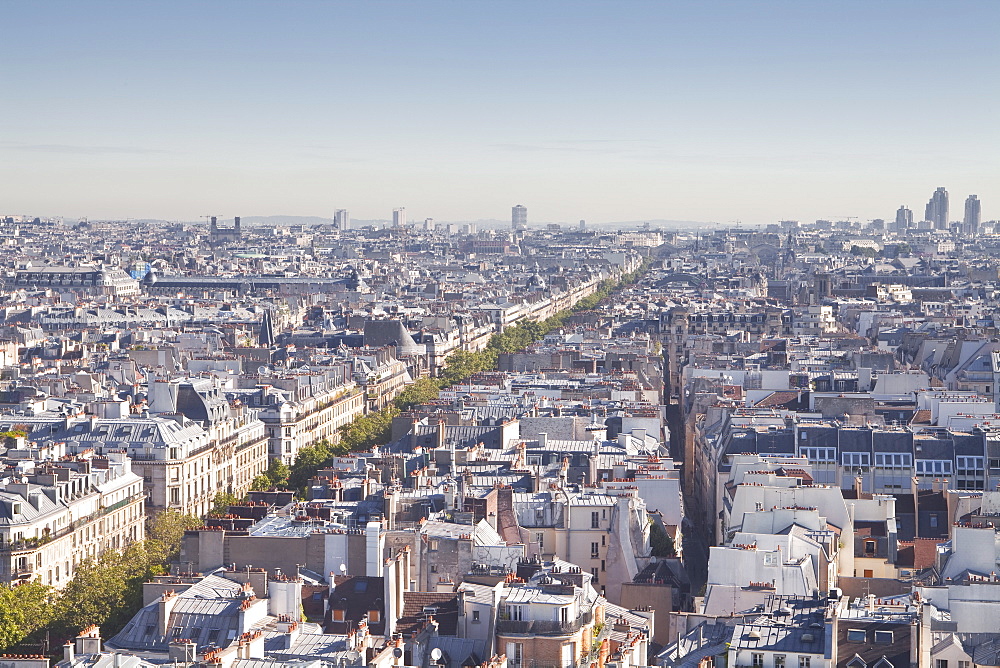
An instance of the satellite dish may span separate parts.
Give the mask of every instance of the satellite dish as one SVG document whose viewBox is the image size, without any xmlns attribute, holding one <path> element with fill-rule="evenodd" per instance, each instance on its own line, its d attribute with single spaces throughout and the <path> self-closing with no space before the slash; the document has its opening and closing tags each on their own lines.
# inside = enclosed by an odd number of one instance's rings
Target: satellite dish
<svg viewBox="0 0 1000 668">
<path fill-rule="evenodd" d="M 258 374 L 262 375 L 267 373 L 268 371 L 268 367 L 266 366 L 259 366 L 257 370 Z"/>
<path fill-rule="evenodd" d="M 402 657 L 403 655 L 403 651 L 401 648 L 397 647 L 393 649 L 393 656 L 398 659 Z"/>
<path fill-rule="evenodd" d="M 436 662 L 440 660 L 442 656 L 442 652 L 440 648 L 435 648 L 431 650 L 430 657 Z"/>
</svg>

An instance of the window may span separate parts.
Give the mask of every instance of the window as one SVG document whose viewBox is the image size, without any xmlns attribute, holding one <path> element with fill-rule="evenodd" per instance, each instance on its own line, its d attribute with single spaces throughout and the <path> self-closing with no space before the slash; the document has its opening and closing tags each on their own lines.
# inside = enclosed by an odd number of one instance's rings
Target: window
<svg viewBox="0 0 1000 668">
<path fill-rule="evenodd" d="M 596 511 L 591 513 L 591 520 L 592 528 L 600 528 L 600 514 Z"/>
<path fill-rule="evenodd" d="M 535 534 L 537 545 L 538 543 L 539 550 L 544 550 L 544 534 L 540 532 Z"/>
<path fill-rule="evenodd" d="M 878 631 L 878 630 L 874 632 L 874 642 L 880 644 L 891 644 L 893 641 L 893 631 Z"/>
<path fill-rule="evenodd" d="M 981 474 L 984 469 L 984 458 L 976 456 L 957 456 L 957 471 L 959 475 L 974 475 Z"/>
<path fill-rule="evenodd" d="M 561 668 L 571 668 L 576 665 L 576 642 L 570 642 L 561 646 Z"/>
<path fill-rule="evenodd" d="M 508 664 L 509 668 L 522 668 L 523 664 L 523 643 L 509 642 L 506 645 L 506 652 L 508 660 Z"/>
<path fill-rule="evenodd" d="M 875 540 L 865 540 L 864 545 L 864 550 L 866 555 L 875 555 L 876 551 L 877 544 Z"/>
<path fill-rule="evenodd" d="M 866 452 L 847 452 L 841 454 L 842 460 L 842 466 L 854 469 L 872 466 L 871 465 L 871 454 Z"/>
<path fill-rule="evenodd" d="M 172 633 L 172 637 L 175 638 L 180 638 L 182 633 L 183 633 L 183 627 L 178 626 L 173 628 Z"/>
<path fill-rule="evenodd" d="M 948 460 L 917 460 L 915 469 L 917 475 L 931 475 L 935 476 L 948 475 L 952 475 L 952 461 Z"/>
<path fill-rule="evenodd" d="M 960 660 L 959 662 L 958 660 L 958 668 L 970 668 L 971 661 L 964 661 Z"/>
<path fill-rule="evenodd" d="M 810 668 L 811 657 L 807 655 L 799 655 L 799 668 Z"/>
<path fill-rule="evenodd" d="M 211 629 L 207 635 L 206 642 L 209 644 L 215 643 L 217 641 L 220 629 Z"/>
<path fill-rule="evenodd" d="M 514 621 L 523 621 L 523 606 L 517 605 L 507 605 L 506 608 L 508 619 Z"/>
<path fill-rule="evenodd" d="M 948 660 L 944 659 L 940 659 L 936 660 L 936 668 L 948 668 Z"/>
<path fill-rule="evenodd" d="M 912 455 L 908 453 L 875 453 L 875 467 L 897 469 L 911 468 L 912 464 Z"/>
<path fill-rule="evenodd" d="M 764 655 L 761 653 L 751 653 L 751 666 L 754 668 L 763 668 L 764 662 Z"/>
<path fill-rule="evenodd" d="M 773 658 L 773 664 L 774 668 L 786 668 L 786 656 L 783 654 L 776 654 Z"/>
<path fill-rule="evenodd" d="M 595 542 L 591 544 L 591 559 L 595 559 L 599 558 L 599 544 Z"/>
<path fill-rule="evenodd" d="M 335 622 L 343 622 L 345 619 L 345 609 L 334 609 L 332 613 L 332 620 Z"/>
<path fill-rule="evenodd" d="M 809 447 L 807 448 L 800 448 L 800 454 L 808 459 L 811 463 L 832 462 L 836 461 L 836 448 L 819 448 Z M 802 432 L 801 437 L 805 438 L 807 432 Z"/>
<path fill-rule="evenodd" d="M 480 611 L 478 610 L 473 610 L 472 613 L 472 622 L 475 623 L 479 623 L 480 621 Z"/>
<path fill-rule="evenodd" d="M 928 516 L 929 526 L 932 528 L 938 528 L 938 514 L 931 514 Z"/>
<path fill-rule="evenodd" d="M 380 623 L 380 610 L 376 609 L 371 609 L 368 613 L 368 621 L 371 623 Z"/>
</svg>

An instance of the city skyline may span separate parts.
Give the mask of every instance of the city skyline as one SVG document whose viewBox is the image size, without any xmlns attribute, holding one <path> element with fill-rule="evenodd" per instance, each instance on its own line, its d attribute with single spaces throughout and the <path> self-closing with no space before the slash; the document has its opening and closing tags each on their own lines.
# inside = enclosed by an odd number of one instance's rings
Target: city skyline
<svg viewBox="0 0 1000 668">
<path fill-rule="evenodd" d="M 840 3 L 828 6 L 793 3 L 572 3 L 469 5 L 454 3 L 173 3 L 166 5 L 97 2 L 2 5 L 0 15 L 9 32 L 5 91 L 11 101 L 0 113 L 7 134 L 1 143 L 4 210 L 71 217 L 195 220 L 209 211 L 330 216 L 335 207 L 347 207 L 358 220 L 384 218 L 394 201 L 439 220 L 503 219 L 512 202 L 525 202 L 536 221 L 676 220 L 752 224 L 858 216 L 889 219 L 900 201 L 914 210 L 942 183 L 958 198 L 974 192 L 988 205 L 983 218 L 995 218 L 1000 168 L 988 157 L 1000 138 L 989 111 L 998 93 L 988 85 L 999 61 L 989 44 L 1000 6 L 987 2 L 953 2 L 944 13 L 935 2 Z M 956 106 L 946 94 L 908 103 L 899 91 L 922 91 L 928 80 L 945 81 L 952 90 L 978 90 L 976 103 Z M 910 46 L 896 36 L 932 33 L 937 45 Z"/>
</svg>

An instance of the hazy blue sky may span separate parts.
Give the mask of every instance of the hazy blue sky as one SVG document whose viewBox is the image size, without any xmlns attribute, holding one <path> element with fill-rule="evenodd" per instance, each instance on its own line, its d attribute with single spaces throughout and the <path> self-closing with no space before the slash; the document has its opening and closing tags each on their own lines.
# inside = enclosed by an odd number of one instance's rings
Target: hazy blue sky
<svg viewBox="0 0 1000 668">
<path fill-rule="evenodd" d="M 331 215 L 334 208 L 348 208 L 354 218 L 388 218 L 393 207 L 406 206 L 410 219 L 462 220 L 509 217 L 512 204 L 524 203 L 531 221 L 621 221 L 659 218 L 752 223 L 848 216 L 889 218 L 904 203 L 919 217 L 935 186 L 948 187 L 955 220 L 968 193 L 981 196 L 984 218 L 1000 218 L 999 1 L 577 2 L 211 2 L 207 1 L 35 2 L 0 1 L 3 50 L 0 59 L 0 213 L 197 220 L 198 215 Z"/>
</svg>

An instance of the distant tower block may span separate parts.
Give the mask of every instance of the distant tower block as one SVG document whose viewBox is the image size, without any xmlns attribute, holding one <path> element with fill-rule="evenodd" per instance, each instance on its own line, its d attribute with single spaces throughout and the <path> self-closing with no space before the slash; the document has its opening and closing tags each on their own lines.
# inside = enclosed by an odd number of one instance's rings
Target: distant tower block
<svg viewBox="0 0 1000 668">
<path fill-rule="evenodd" d="M 970 195 L 965 202 L 965 209 L 963 223 L 963 232 L 968 235 L 978 235 L 981 225 L 981 202 L 976 195 Z"/>
<path fill-rule="evenodd" d="M 519 204 L 512 207 L 512 230 L 524 230 L 527 226 L 527 208 L 524 206 Z"/>
<path fill-rule="evenodd" d="M 925 208 L 925 220 L 931 221 L 933 229 L 939 229 L 944 230 L 948 229 L 949 205 L 949 200 L 948 193 L 944 187 L 938 187 L 934 193 Z"/>
<path fill-rule="evenodd" d="M 913 227 L 913 212 L 904 205 L 902 205 L 896 212 L 895 223 L 896 231 L 904 231 Z"/>
<path fill-rule="evenodd" d="M 337 209 L 334 214 L 334 227 L 341 231 L 350 229 L 350 216 L 348 210 L 344 209 Z"/>
<path fill-rule="evenodd" d="M 406 226 L 406 212 L 405 207 L 401 207 L 393 210 L 393 227 L 397 228 L 401 228 Z"/>
</svg>

